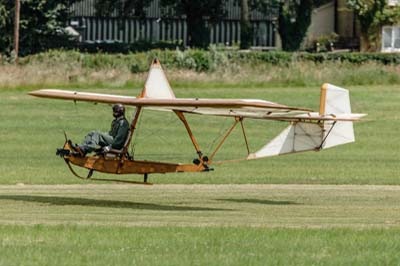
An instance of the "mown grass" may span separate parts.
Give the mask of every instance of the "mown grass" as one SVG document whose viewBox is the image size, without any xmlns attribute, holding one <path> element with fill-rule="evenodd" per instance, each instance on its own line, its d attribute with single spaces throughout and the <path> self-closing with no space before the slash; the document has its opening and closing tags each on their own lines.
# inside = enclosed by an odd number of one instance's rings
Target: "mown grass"
<svg viewBox="0 0 400 266">
<path fill-rule="evenodd" d="M 398 203 L 400 199 L 399 187 L 383 186 L 371 186 L 301 185 L 163 185 L 145 186 L 109 185 L 84 185 L 0 186 L 0 224 L 23 225 L 41 224 L 58 225 L 126 226 L 173 227 L 179 226 L 200 227 L 231 227 L 296 228 L 365 228 L 400 227 L 400 217 Z"/>
<path fill-rule="evenodd" d="M 0 257 L 0 265 L 161 265 L 312 265 L 397 265 L 400 260 L 398 239 L 400 231 L 396 229 L 374 229 L 362 230 L 336 229 L 323 230 L 303 229 L 283 229 L 237 228 L 163 228 L 84 227 L 46 226 L 23 227 L 19 226 L 0 226 L 0 243 L 2 251 Z"/>
<path fill-rule="evenodd" d="M 45 186 L 0 186 L 0 265 L 216 265 L 396 265 L 400 262 L 399 221 L 398 203 L 400 195 L 399 187 L 385 186 L 247 185 L 156 185 L 151 187 L 118 185 L 83 185 Z"/>
<path fill-rule="evenodd" d="M 369 113 L 366 121 L 355 124 L 356 143 L 337 147 L 317 153 L 311 152 L 218 166 L 210 173 L 151 175 L 151 181 L 159 183 L 312 183 L 335 184 L 399 184 L 399 174 L 400 166 L 398 162 L 399 140 L 399 86 L 356 86 L 346 88 L 350 89 L 353 112 Z M 106 105 L 96 105 L 35 98 L 27 95 L 28 89 L 2 89 L 0 93 L 1 105 L 5 111 L 0 114 L 1 123 L 0 136 L 2 141 L 0 159 L 0 182 L 4 184 L 26 183 L 33 184 L 51 184 L 80 182 L 73 178 L 62 160 L 55 156 L 55 149 L 64 143 L 63 130 L 76 142 L 80 142 L 85 134 L 94 129 L 107 131 L 111 120 L 110 107 Z M 170 113 L 146 111 L 140 121 L 137 139 L 133 139 L 135 158 L 180 162 L 190 162 L 196 155 L 182 123 Z M 241 98 L 255 98 L 271 100 L 284 104 L 318 109 L 319 99 L 319 87 L 267 88 L 228 87 L 208 88 L 192 84 L 192 87 L 176 88 L 175 92 L 178 97 Z M 204 152 L 210 154 L 221 135 L 233 122 L 229 120 L 204 116 L 187 116 Z M 245 123 L 251 149 L 255 151 L 286 127 L 286 123 L 258 121 L 251 123 L 248 119 Z M 240 129 L 238 127 L 232 136 L 217 155 L 216 159 L 229 159 L 245 156 L 246 150 Z M 127 95 L 137 95 L 141 89 L 85 89 L 80 90 Z"/>
</svg>

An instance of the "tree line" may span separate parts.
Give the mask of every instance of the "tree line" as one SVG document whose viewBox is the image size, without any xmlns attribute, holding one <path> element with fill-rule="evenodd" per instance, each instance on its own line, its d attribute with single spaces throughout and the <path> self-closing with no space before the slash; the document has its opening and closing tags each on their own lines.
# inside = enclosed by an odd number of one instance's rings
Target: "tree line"
<svg viewBox="0 0 400 266">
<path fill-rule="evenodd" d="M 20 45 L 22 55 L 35 53 L 52 48 L 61 47 L 69 41 L 64 29 L 67 23 L 71 5 L 80 0 L 21 0 Z M 250 11 L 257 10 L 267 15 L 273 10 L 277 10 L 277 19 L 278 31 L 282 41 L 283 50 L 291 51 L 298 50 L 311 22 L 311 12 L 315 8 L 331 0 L 236 0 L 240 7 L 241 17 L 240 48 L 245 49 L 249 48 L 253 35 L 253 30 L 250 23 Z M 209 25 L 223 18 L 226 13 L 225 9 L 227 0 L 160 0 L 163 16 L 186 16 L 188 39 L 188 45 L 192 47 L 207 48 L 210 42 Z M 392 9 L 387 9 L 386 0 L 347 0 L 349 7 L 354 9 L 361 23 L 362 38 L 368 39 L 372 31 L 371 27 L 375 29 L 384 22 L 394 22 Z M 100 16 L 107 16 L 114 12 L 120 17 L 134 16 L 141 18 L 145 18 L 145 8 L 151 4 L 152 0 L 97 0 L 95 5 L 96 13 Z M 6 0 L 0 0 L 0 33 L 0 54 L 11 54 L 13 45 L 14 1 Z M 394 12 L 399 17 L 398 7 Z"/>
</svg>

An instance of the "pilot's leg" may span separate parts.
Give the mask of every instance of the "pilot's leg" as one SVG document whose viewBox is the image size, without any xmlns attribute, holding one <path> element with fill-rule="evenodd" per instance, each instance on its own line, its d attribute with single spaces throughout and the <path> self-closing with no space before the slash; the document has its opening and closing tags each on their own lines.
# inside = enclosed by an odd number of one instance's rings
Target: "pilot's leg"
<svg viewBox="0 0 400 266">
<path fill-rule="evenodd" d="M 92 131 L 86 135 L 82 143 L 78 145 L 77 144 L 77 148 L 82 155 L 86 155 L 86 154 L 94 151 L 95 150 L 100 148 L 101 147 L 99 143 L 100 141 L 100 135 L 103 133 L 96 131 Z"/>
<path fill-rule="evenodd" d="M 105 133 L 97 131 L 91 131 L 85 138 L 83 142 L 79 147 L 83 150 L 85 154 L 88 153 L 101 149 L 103 147 L 111 145 L 114 138 L 107 133 Z"/>
<path fill-rule="evenodd" d="M 113 140 L 112 136 L 111 136 L 106 133 L 101 132 L 97 131 L 92 131 L 86 135 L 82 143 L 77 145 L 73 145 L 71 141 L 69 141 L 72 148 L 82 156 L 84 156 L 88 153 L 101 149 L 102 147 L 111 145 L 111 144 Z"/>
<path fill-rule="evenodd" d="M 112 144 L 113 140 L 113 137 L 111 136 L 107 133 L 100 133 L 99 138 L 99 145 L 102 147 L 108 146 Z"/>
</svg>

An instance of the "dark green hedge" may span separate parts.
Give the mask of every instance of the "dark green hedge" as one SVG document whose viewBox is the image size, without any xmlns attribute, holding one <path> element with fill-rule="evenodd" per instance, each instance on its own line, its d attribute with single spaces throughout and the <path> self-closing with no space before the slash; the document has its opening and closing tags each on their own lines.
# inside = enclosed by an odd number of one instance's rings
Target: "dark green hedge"
<svg viewBox="0 0 400 266">
<path fill-rule="evenodd" d="M 63 51 L 55 50 L 26 57 L 19 63 L 24 64 L 35 61 L 42 62 L 55 62 L 60 61 L 64 62 L 71 61 L 70 64 L 82 64 L 83 67 L 88 68 L 102 69 L 107 68 L 128 68 L 132 73 L 142 72 L 146 72 L 151 61 L 155 57 L 159 58 L 163 65 L 170 68 L 189 69 L 200 72 L 205 71 L 213 71 L 222 67 L 228 67 L 233 64 L 241 65 L 246 64 L 250 65 L 265 64 L 279 65 L 283 66 L 298 62 L 313 62 L 317 64 L 321 64 L 325 62 L 346 62 L 352 64 L 376 63 L 386 65 L 400 65 L 400 53 L 396 54 L 382 53 L 295 53 L 275 51 L 265 52 L 243 52 L 236 50 L 223 50 L 213 47 L 208 50 L 189 49 L 184 51 L 167 49 L 165 50 L 151 50 L 146 52 L 142 52 L 123 54 L 111 54 L 102 52 L 94 53 L 83 53 L 77 50 L 69 51 Z"/>
<path fill-rule="evenodd" d="M 357 64 L 369 62 L 375 62 L 385 64 L 400 64 L 400 53 L 360 53 L 356 52 L 346 53 L 299 53 L 277 52 L 255 52 L 251 53 L 242 53 L 234 56 L 242 61 L 253 62 L 251 61 L 260 62 L 264 62 L 274 64 L 285 64 L 297 61 L 311 61 L 317 63 L 323 63 L 329 61 L 334 61 L 347 62 Z"/>
<path fill-rule="evenodd" d="M 387 65 L 391 64 L 400 65 L 400 53 L 359 53 L 355 52 L 347 53 L 295 53 L 275 51 L 265 52 L 251 52 L 229 51 L 224 51 L 221 57 L 226 57 L 226 59 L 233 63 L 246 63 L 250 64 L 267 63 L 275 65 L 286 65 L 291 63 L 304 61 L 317 63 L 332 62 L 346 62 L 354 64 L 370 63 L 371 62 Z M 209 64 L 214 63 L 211 59 L 213 58 L 212 54 L 221 53 L 217 51 L 190 51 L 185 52 L 187 56 L 192 58 L 197 66 L 196 69 L 201 71 L 213 69 Z"/>
<path fill-rule="evenodd" d="M 385 65 L 390 64 L 400 64 L 400 53 L 329 53 L 323 54 L 301 54 L 299 55 L 302 60 L 307 60 L 322 63 L 326 61 L 337 61 L 348 62 L 358 64 L 368 62 L 375 62 L 385 64 Z"/>
<path fill-rule="evenodd" d="M 371 63 L 372 62 L 387 65 L 391 64 L 396 65 L 400 65 L 400 53 L 330 53 L 295 53 L 274 51 L 270 52 L 251 52 L 229 51 L 222 52 L 214 51 L 203 51 L 196 50 L 184 52 L 187 62 L 190 58 L 194 61 L 195 69 L 198 71 L 204 71 L 213 70 L 215 66 L 225 62 L 244 64 L 253 64 L 266 63 L 276 65 L 286 65 L 297 62 L 313 62 L 317 64 L 327 62 L 347 62 L 353 64 Z M 219 60 L 219 62 L 215 62 L 216 53 L 221 58 L 225 58 L 225 60 Z M 171 55 L 175 57 L 177 57 L 173 54 Z"/>
</svg>

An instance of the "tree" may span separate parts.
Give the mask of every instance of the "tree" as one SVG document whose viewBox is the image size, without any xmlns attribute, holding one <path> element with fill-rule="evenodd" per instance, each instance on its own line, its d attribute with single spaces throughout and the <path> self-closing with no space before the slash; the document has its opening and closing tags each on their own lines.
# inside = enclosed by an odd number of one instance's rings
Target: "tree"
<svg viewBox="0 0 400 266">
<path fill-rule="evenodd" d="M 253 0 L 252 7 L 261 11 L 265 14 L 268 14 L 273 16 L 277 16 L 278 31 L 281 38 L 283 50 L 291 51 L 298 50 L 300 47 L 306 34 L 311 22 L 311 14 L 313 9 L 331 1 L 332 0 Z"/>
<path fill-rule="evenodd" d="M 10 14 L 13 9 L 10 9 L 10 5 L 5 1 L 0 1 L 0 32 L 3 32 L 0 36 L 0 53 L 2 53 L 11 52 L 12 42 L 12 29 L 9 27 L 12 27 L 12 24 L 10 24 Z"/>
<path fill-rule="evenodd" d="M 380 42 L 381 30 L 382 26 L 387 25 L 391 25 L 400 22 L 400 7 L 389 7 L 387 4 L 387 0 L 347 0 L 347 4 L 354 10 L 360 23 L 360 39 L 361 47 L 360 47 L 362 51 L 371 51 L 378 50 L 380 46 Z"/>
<path fill-rule="evenodd" d="M 279 33 L 282 40 L 282 46 L 283 50 L 293 51 L 299 49 L 302 42 L 306 34 L 308 28 L 311 22 L 311 13 L 314 6 L 313 0 L 288 0 L 290 1 L 281 2 L 279 7 L 278 28 Z"/>
<path fill-rule="evenodd" d="M 253 34 L 252 28 L 250 23 L 249 14 L 249 5 L 248 0 L 241 0 L 241 7 L 240 36 L 240 48 L 243 49 L 248 49 L 251 45 Z"/>
<path fill-rule="evenodd" d="M 51 48 L 62 46 L 66 44 L 67 37 L 64 33 L 64 29 L 68 18 L 68 10 L 72 0 L 25 0 L 21 1 L 20 24 L 20 54 L 23 55 L 39 52 Z M 0 53 L 10 54 L 13 48 L 13 31 L 15 10 L 14 1 L 4 0 L 0 0 L 0 32 L 3 32 L 0 36 Z"/>
<path fill-rule="evenodd" d="M 311 22 L 311 12 L 315 5 L 315 2 L 328 1 L 326 0 L 253 0 L 252 8 L 260 11 L 267 15 L 277 16 L 278 31 L 282 42 L 282 46 L 283 50 L 291 51 L 298 50 L 306 34 L 308 28 Z"/>
</svg>

